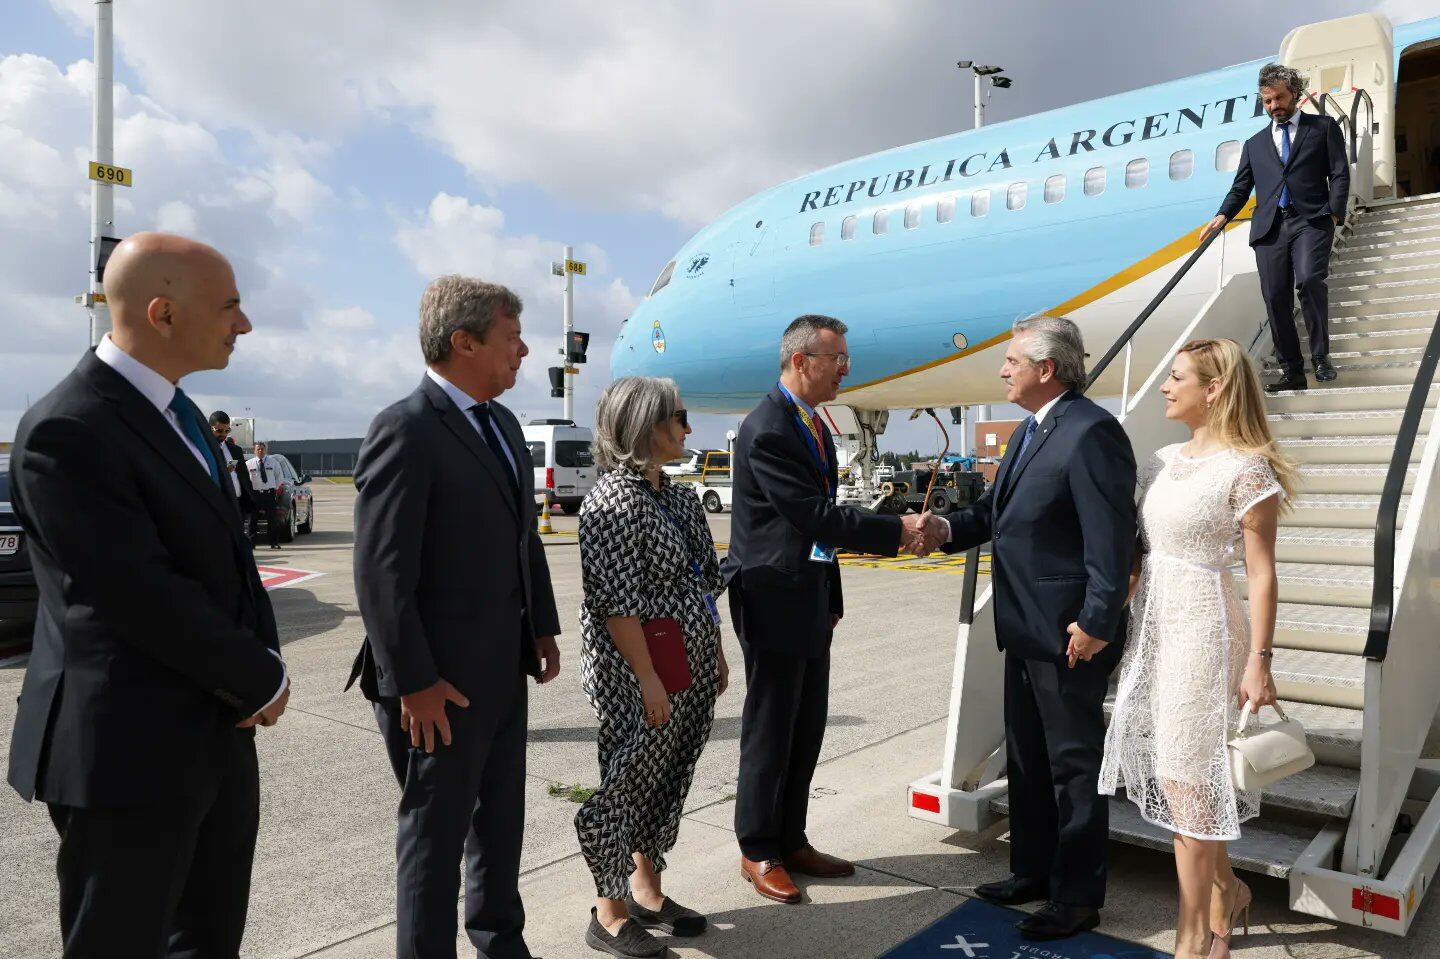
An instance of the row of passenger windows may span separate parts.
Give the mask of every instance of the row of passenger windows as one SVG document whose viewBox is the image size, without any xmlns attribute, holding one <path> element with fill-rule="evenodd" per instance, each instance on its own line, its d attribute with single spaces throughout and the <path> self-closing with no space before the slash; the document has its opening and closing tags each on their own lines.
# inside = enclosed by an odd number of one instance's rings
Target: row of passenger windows
<svg viewBox="0 0 1440 959">
<path fill-rule="evenodd" d="M 1194 172 L 1194 152 L 1188 148 L 1172 153 L 1168 166 L 1169 179 L 1173 181 L 1188 180 Z M 1237 168 L 1242 143 L 1237 139 L 1218 144 L 1214 159 L 1216 171 L 1231 172 Z M 1143 188 L 1149 183 L 1150 161 L 1146 158 L 1136 158 L 1125 164 L 1124 182 L 1127 189 Z M 1082 189 L 1085 196 L 1099 196 L 1107 186 L 1107 168 L 1097 165 L 1083 174 Z M 1055 174 L 1044 180 L 1043 198 L 1048 205 L 1065 200 L 1067 187 L 1065 174 Z M 1024 180 L 1009 184 L 1005 191 L 1005 205 L 1008 210 L 1023 210 L 1028 200 L 1028 185 Z M 989 214 L 992 190 L 984 189 L 969 194 L 969 209 L 971 217 L 983 217 Z M 938 199 L 935 220 L 940 223 L 950 222 L 956 216 L 957 199 L 954 195 Z M 913 229 L 920 225 L 923 204 L 915 201 L 904 208 L 904 228 Z M 880 209 L 873 215 L 872 232 L 876 235 L 883 235 L 889 232 L 891 209 Z M 841 240 L 849 240 L 855 237 L 859 217 L 851 214 L 841 222 Z M 810 227 L 810 246 L 819 245 L 824 239 L 825 223 L 821 220 Z"/>
</svg>

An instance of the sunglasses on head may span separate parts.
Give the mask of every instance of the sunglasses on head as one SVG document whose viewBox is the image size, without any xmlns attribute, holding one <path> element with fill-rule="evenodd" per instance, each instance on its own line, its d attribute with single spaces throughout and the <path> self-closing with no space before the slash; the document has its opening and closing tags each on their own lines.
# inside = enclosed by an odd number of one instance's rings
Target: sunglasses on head
<svg viewBox="0 0 1440 959">
<path fill-rule="evenodd" d="M 688 411 L 683 408 L 677 410 L 672 414 L 672 418 L 684 428 L 689 428 L 688 417 Z"/>
</svg>

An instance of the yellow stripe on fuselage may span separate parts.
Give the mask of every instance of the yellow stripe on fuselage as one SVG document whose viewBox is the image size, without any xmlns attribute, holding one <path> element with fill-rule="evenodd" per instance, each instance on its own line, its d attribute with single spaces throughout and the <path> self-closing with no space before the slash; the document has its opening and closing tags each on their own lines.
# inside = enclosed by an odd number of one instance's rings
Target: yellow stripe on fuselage
<svg viewBox="0 0 1440 959">
<path fill-rule="evenodd" d="M 1095 302 L 1194 251 L 1200 244 L 1198 229 L 1187 232 L 1170 243 L 1070 299 L 1044 312 L 1044 314 L 1062 316 Z M 842 389 L 841 395 L 873 387 L 950 363 L 1008 340 L 1012 334 L 1007 330 L 980 343 L 955 353 L 913 368 Z M 1240 213 L 1225 225 L 1227 231 L 1248 220 L 1254 209 L 1255 201 L 1253 195 Z"/>
</svg>

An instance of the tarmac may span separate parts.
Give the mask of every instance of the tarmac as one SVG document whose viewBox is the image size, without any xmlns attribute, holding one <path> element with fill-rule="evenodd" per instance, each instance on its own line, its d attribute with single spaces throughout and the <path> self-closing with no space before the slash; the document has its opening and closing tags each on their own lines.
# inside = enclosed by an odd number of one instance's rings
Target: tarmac
<svg viewBox="0 0 1440 959">
<path fill-rule="evenodd" d="M 846 565 L 846 615 L 833 646 L 830 722 L 810 806 L 810 836 L 816 847 L 857 861 L 855 878 L 802 882 L 807 901 L 790 907 L 762 900 L 740 879 L 733 829 L 733 798 L 744 682 L 736 640 L 726 626 L 733 686 L 720 700 L 711 740 L 700 761 L 665 881 L 668 895 L 709 915 L 710 928 L 702 938 L 670 941 L 675 957 L 810 959 L 878 956 L 963 903 L 976 883 L 1007 875 L 1008 847 L 1003 825 L 982 836 L 957 833 L 906 815 L 906 785 L 939 767 L 951 681 L 960 581 L 952 565 L 907 562 Z M 263 808 L 244 956 L 268 959 L 375 959 L 394 955 L 394 845 L 396 790 L 367 702 L 342 686 L 363 634 L 351 577 L 353 487 L 316 482 L 316 532 L 277 552 L 257 550 L 257 563 L 289 572 L 320 573 L 271 590 L 293 688 L 289 709 L 278 727 L 259 731 Z M 558 515 L 546 546 L 562 617 L 562 673 L 553 683 L 531 689 L 526 837 L 522 879 L 529 948 L 540 958 L 596 956 L 581 940 L 595 892 L 574 838 L 575 804 L 561 792 L 596 784 L 595 721 L 578 682 L 580 575 L 574 518 Z M 1440 906 L 1426 903 L 1406 939 L 1291 913 L 1283 881 L 1247 876 L 1256 894 L 1250 936 L 1236 939 L 1236 959 L 1407 959 L 1440 955 Z M 44 810 L 0 789 L 0 857 L 8 873 L 0 887 L 0 957 L 59 957 L 54 831 Z M 1100 932 L 1167 951 L 1173 946 L 1175 882 L 1171 857 L 1112 842 L 1109 895 Z M 0 664 L 0 764 L 6 759 L 24 659 Z M 717 542 L 728 539 L 729 515 L 711 517 Z M 475 955 L 461 933 L 458 955 Z M 973 959 L 1016 959 L 980 951 Z M 1065 957 L 1064 944 L 1054 944 L 1047 955 Z"/>
</svg>

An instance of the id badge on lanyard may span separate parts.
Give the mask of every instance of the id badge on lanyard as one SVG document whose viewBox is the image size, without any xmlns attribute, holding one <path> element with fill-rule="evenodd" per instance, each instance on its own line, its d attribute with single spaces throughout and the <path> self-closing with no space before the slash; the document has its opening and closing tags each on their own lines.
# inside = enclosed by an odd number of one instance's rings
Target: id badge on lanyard
<svg viewBox="0 0 1440 959">
<path fill-rule="evenodd" d="M 704 580 L 703 571 L 700 564 L 691 558 L 688 564 L 697 582 L 701 587 L 704 605 L 713 623 L 719 626 L 722 622 L 715 595 L 709 591 L 704 589 Z M 655 501 L 662 514 L 672 525 L 680 536 L 683 546 L 685 542 L 684 530 L 681 525 L 664 505 L 658 496 L 654 496 Z"/>
</svg>

